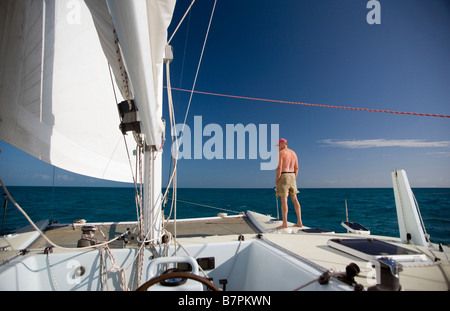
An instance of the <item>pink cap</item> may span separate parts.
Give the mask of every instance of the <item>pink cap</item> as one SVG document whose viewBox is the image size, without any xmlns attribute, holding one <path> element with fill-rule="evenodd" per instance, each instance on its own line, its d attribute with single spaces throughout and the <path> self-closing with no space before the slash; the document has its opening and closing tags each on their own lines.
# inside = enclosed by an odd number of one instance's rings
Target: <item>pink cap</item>
<svg viewBox="0 0 450 311">
<path fill-rule="evenodd" d="M 277 146 L 278 146 L 282 143 L 286 144 L 287 142 L 287 140 L 283 138 L 281 138 L 280 140 L 279 138 L 278 144 L 274 145 Z"/>
</svg>

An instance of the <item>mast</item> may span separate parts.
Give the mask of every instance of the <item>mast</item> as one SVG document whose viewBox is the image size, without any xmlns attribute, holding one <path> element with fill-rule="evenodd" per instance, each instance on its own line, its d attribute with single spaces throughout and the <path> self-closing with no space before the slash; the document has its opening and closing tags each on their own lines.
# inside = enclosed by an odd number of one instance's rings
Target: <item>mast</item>
<svg viewBox="0 0 450 311">
<path fill-rule="evenodd" d="M 174 0 L 167 1 L 155 0 L 126 1 L 118 0 L 106 0 L 113 23 L 114 30 L 117 35 L 121 55 L 115 58 L 123 62 L 123 67 L 126 71 L 125 77 L 120 73 L 116 78 L 120 80 L 129 80 L 133 100 L 133 106 L 128 99 L 129 111 L 135 114 L 131 120 L 133 130 L 136 125 L 136 132 L 141 134 L 143 138 L 143 162 L 142 166 L 144 183 L 142 197 L 142 240 L 155 244 L 161 242 L 162 220 L 161 200 L 162 196 L 162 158 L 161 154 L 162 146 L 162 135 L 165 129 L 162 119 L 163 83 L 163 60 L 167 38 L 167 28 L 170 23 L 175 4 Z M 128 109 L 126 104 L 124 109 Z"/>
<path fill-rule="evenodd" d="M 143 232 L 144 238 L 152 244 L 157 244 L 161 242 L 162 228 L 162 215 L 161 202 L 162 194 L 161 190 L 162 184 L 162 177 L 161 179 L 162 172 L 161 168 L 162 164 L 162 157 L 160 152 L 153 146 L 146 146 L 144 152 L 144 163 L 143 167 L 144 171 L 144 181 L 143 204 Z"/>
</svg>

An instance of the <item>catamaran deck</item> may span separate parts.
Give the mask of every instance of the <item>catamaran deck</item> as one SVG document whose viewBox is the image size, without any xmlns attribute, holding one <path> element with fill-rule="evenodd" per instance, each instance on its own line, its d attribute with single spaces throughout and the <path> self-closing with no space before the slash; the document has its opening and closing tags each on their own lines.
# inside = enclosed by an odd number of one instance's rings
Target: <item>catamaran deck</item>
<svg viewBox="0 0 450 311">
<path fill-rule="evenodd" d="M 178 220 L 176 223 L 176 236 L 180 238 L 235 235 L 236 236 L 246 234 L 257 234 L 262 232 L 244 215 L 233 216 Z M 58 224 L 48 227 L 45 233 L 48 238 L 56 244 L 65 247 L 75 247 L 82 234 L 81 228 L 85 225 L 90 225 L 95 226 L 96 230 L 93 238 L 97 240 L 99 243 L 110 240 L 125 234 L 129 236 L 137 234 L 138 230 L 136 222 L 122 222 L 120 223 L 100 223 L 78 224 Z M 40 237 L 37 241 L 30 246 L 30 248 L 39 248 L 51 246 L 44 238 Z M 169 221 L 165 229 L 173 235 L 175 234 L 175 222 Z M 117 243 L 113 243 L 110 247 L 126 247 L 128 243 L 122 244 L 120 239 Z"/>
<path fill-rule="evenodd" d="M 406 248 L 415 251 L 419 251 L 431 258 L 438 258 L 434 261 L 402 263 L 402 269 L 400 273 L 400 282 L 403 290 L 448 290 L 449 286 L 450 265 L 448 259 L 449 248 L 444 245 L 444 252 L 436 248 L 431 251 L 424 247 L 402 244 L 398 238 L 376 236 L 370 235 L 365 237 L 360 234 L 326 232 L 322 233 L 310 233 L 302 231 L 290 224 L 289 228 L 281 230 L 274 229 L 281 224 L 270 216 L 251 212 L 242 215 L 182 220 L 176 222 L 177 243 L 184 246 L 209 243 L 232 242 L 243 240 L 247 241 L 256 239 L 260 239 L 275 246 L 291 256 L 303 259 L 319 267 L 324 271 L 344 271 L 351 262 L 357 264 L 361 271 L 355 279 L 356 282 L 366 287 L 376 284 L 375 271 L 371 262 L 333 248 L 328 243 L 330 239 L 347 239 L 368 237 Z M 96 227 L 94 238 L 100 243 L 126 234 L 126 239 L 116 241 L 110 244 L 110 248 L 124 248 L 137 247 L 137 243 L 132 239 L 138 231 L 135 221 L 127 223 L 100 223 L 88 224 Z M 76 249 L 78 241 L 81 237 L 83 224 L 72 224 L 60 225 L 56 224 L 48 228 L 45 233 L 50 240 L 57 245 Z M 41 251 L 50 244 L 41 237 L 28 248 L 34 251 Z M 175 231 L 174 224 L 171 220 L 165 228 L 174 235 Z M 3 260 L 14 253 L 14 251 L 2 251 L 0 260 Z M 55 252 L 63 251 L 55 248 Z"/>
<path fill-rule="evenodd" d="M 274 229 L 281 223 L 273 220 L 271 216 L 248 212 L 247 217 L 252 219 L 261 233 L 264 240 L 294 256 L 298 256 L 315 265 L 319 266 L 324 270 L 345 272 L 347 266 L 351 263 L 357 264 L 361 271 L 355 278 L 356 282 L 366 287 L 374 286 L 377 282 L 373 263 L 335 249 L 328 245 L 329 239 L 355 239 L 372 238 L 411 250 L 421 252 L 436 261 L 418 262 L 401 262 L 400 283 L 403 290 L 421 291 L 426 290 L 450 290 L 450 264 L 447 257 L 450 250 L 447 246 L 443 246 L 444 251 L 440 251 L 436 248 L 432 251 L 424 247 L 415 246 L 410 244 L 406 245 L 402 243 L 399 238 L 369 235 L 365 236 L 360 234 L 327 232 L 321 233 L 312 233 L 304 232 L 290 223 L 287 229 L 278 230 Z M 229 239 L 236 241 L 239 236 L 212 236 L 184 238 L 180 237 L 177 241 L 183 245 L 223 242 Z M 261 238 L 254 234 L 245 234 L 244 239 L 248 240 Z M 301 229 L 309 229 L 307 226 Z"/>
</svg>

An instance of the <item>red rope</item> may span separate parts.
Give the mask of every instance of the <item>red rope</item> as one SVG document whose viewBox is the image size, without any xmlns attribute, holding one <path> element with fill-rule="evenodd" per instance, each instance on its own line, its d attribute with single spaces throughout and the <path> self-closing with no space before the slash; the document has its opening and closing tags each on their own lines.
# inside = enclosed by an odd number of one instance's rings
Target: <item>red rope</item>
<svg viewBox="0 0 450 311">
<path fill-rule="evenodd" d="M 356 110 L 361 111 L 378 112 L 387 113 L 408 115 L 433 117 L 450 118 L 450 115 L 427 114 L 423 113 L 419 113 L 405 112 L 384 110 L 372 109 L 361 108 L 349 107 L 338 106 L 326 105 L 315 104 L 287 101 L 268 99 L 257 98 L 232 95 L 221 94 L 208 92 L 197 91 L 193 91 L 194 93 L 215 96 L 232 98 L 249 100 L 258 101 L 270 102 L 290 104 L 319 107 L 332 108 L 339 109 Z M 178 88 L 172 88 L 170 89 L 174 90 L 186 92 L 192 92 L 189 90 Z"/>
</svg>

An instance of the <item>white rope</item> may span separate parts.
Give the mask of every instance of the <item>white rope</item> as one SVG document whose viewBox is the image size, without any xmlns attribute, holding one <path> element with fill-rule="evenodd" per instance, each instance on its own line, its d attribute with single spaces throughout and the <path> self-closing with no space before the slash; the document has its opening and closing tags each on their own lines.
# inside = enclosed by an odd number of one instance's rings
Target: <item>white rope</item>
<svg viewBox="0 0 450 311">
<path fill-rule="evenodd" d="M 430 247 L 432 244 L 430 239 L 430 235 L 427 233 L 426 229 L 425 224 L 421 215 L 420 209 L 418 203 L 414 194 L 413 192 L 412 194 L 415 204 L 416 209 L 418 213 L 418 214 L 424 233 L 425 236 L 428 241 Z"/>
<path fill-rule="evenodd" d="M 168 97 L 168 101 L 170 116 L 170 121 L 172 141 L 172 146 L 176 145 L 175 146 L 175 155 L 172 154 L 173 158 L 173 167 L 169 182 L 164 195 L 162 199 L 165 199 L 172 183 L 173 183 L 173 187 L 172 202 L 170 211 L 168 219 L 170 219 L 173 210 L 174 212 L 174 243 L 176 244 L 177 229 L 177 225 L 176 221 L 177 217 L 177 208 L 176 204 L 177 200 L 177 193 L 176 174 L 178 155 L 179 150 L 178 139 L 175 132 L 174 134 L 176 124 L 173 103 L 171 88 L 170 77 L 170 61 L 166 61 L 166 71 L 167 83 Z M 167 222 L 162 224 L 166 228 Z M 175 256 L 177 251 L 175 246 Z"/>
<path fill-rule="evenodd" d="M 175 129 L 175 119 L 173 103 L 172 96 L 170 78 L 170 68 L 168 60 L 166 63 L 167 90 L 168 92 L 168 101 L 170 121 L 171 133 L 172 139 L 172 143 L 173 145 L 175 141 L 175 155 L 172 155 L 174 159 L 174 163 L 171 175 L 169 179 L 167 188 L 165 193 L 163 197 L 165 198 L 176 173 L 178 154 L 179 151 L 178 140 L 176 136 L 176 133 L 174 133 Z M 174 137 L 175 135 L 175 139 L 174 141 Z"/>
<path fill-rule="evenodd" d="M 178 30 L 185 18 L 193 5 L 195 1 L 196 0 L 193 0 L 187 10 L 177 26 L 167 43 L 168 44 L 170 44 L 171 41 L 174 36 Z"/>
<path fill-rule="evenodd" d="M 187 256 L 188 255 L 189 257 L 193 257 L 190 254 L 184 247 L 181 243 L 177 242 L 176 243 L 179 247 L 183 249 Z M 199 264 L 198 266 L 199 270 L 203 273 L 205 277 L 209 277 L 208 276 L 201 266 Z"/>
<path fill-rule="evenodd" d="M 138 191 L 137 183 L 137 179 L 138 173 L 141 173 L 140 167 L 141 155 L 141 150 L 143 145 L 142 140 L 137 133 L 133 131 L 133 135 L 137 145 L 136 148 L 136 163 L 135 165 L 136 173 L 133 172 L 133 165 L 131 161 L 130 153 L 127 141 L 125 135 L 122 135 L 126 151 L 132 177 L 135 193 L 135 198 L 137 218 L 138 226 L 142 229 L 142 213 L 140 217 L 139 215 L 142 210 L 142 202 L 140 193 L 143 193 Z M 116 93 L 116 89 L 115 89 L 113 76 L 110 64 L 108 64 L 109 72 L 112 88 L 116 103 L 118 103 L 118 98 Z M 142 180 L 142 175 L 140 175 L 140 183 Z M 117 37 L 116 40 L 117 48 L 119 49 L 117 41 Z M 138 169 L 138 163 L 139 165 L 139 172 Z M 120 123 L 120 117 L 119 120 Z"/>
<path fill-rule="evenodd" d="M 106 280 L 106 285 L 107 283 L 107 275 L 114 270 L 116 270 L 120 272 L 121 278 L 121 286 L 124 291 L 128 291 L 129 289 L 127 285 L 126 284 L 126 279 L 125 268 L 119 267 L 116 265 L 117 261 L 108 245 L 106 245 L 102 250 L 103 253 L 103 249 L 106 250 L 109 255 L 111 259 L 111 268 L 108 270 L 106 270 L 106 260 L 104 261 L 105 265 L 105 273 L 104 273 Z M 99 229 L 99 231 L 104 238 L 106 239 L 105 235 L 101 229 Z"/>
<path fill-rule="evenodd" d="M 115 238 L 105 242 L 98 244 L 84 247 L 70 248 L 60 246 L 55 243 L 48 238 L 37 226 L 31 219 L 28 215 L 12 197 L 3 182 L 1 178 L 0 179 L 0 183 L 2 186 L 4 191 L 8 198 L 13 204 L 25 217 L 35 230 L 52 246 L 59 249 L 66 250 L 82 250 L 98 248 L 108 244 L 114 241 L 119 239 L 126 234 L 126 232 L 119 236 Z"/>
<path fill-rule="evenodd" d="M 59 288 L 56 282 L 56 279 L 55 279 L 51 263 L 50 262 L 50 255 L 49 257 L 50 252 L 49 251 L 46 255 L 46 257 L 49 269 L 49 272 L 51 276 L 51 280 L 54 287 L 56 291 L 59 291 Z"/>
</svg>

